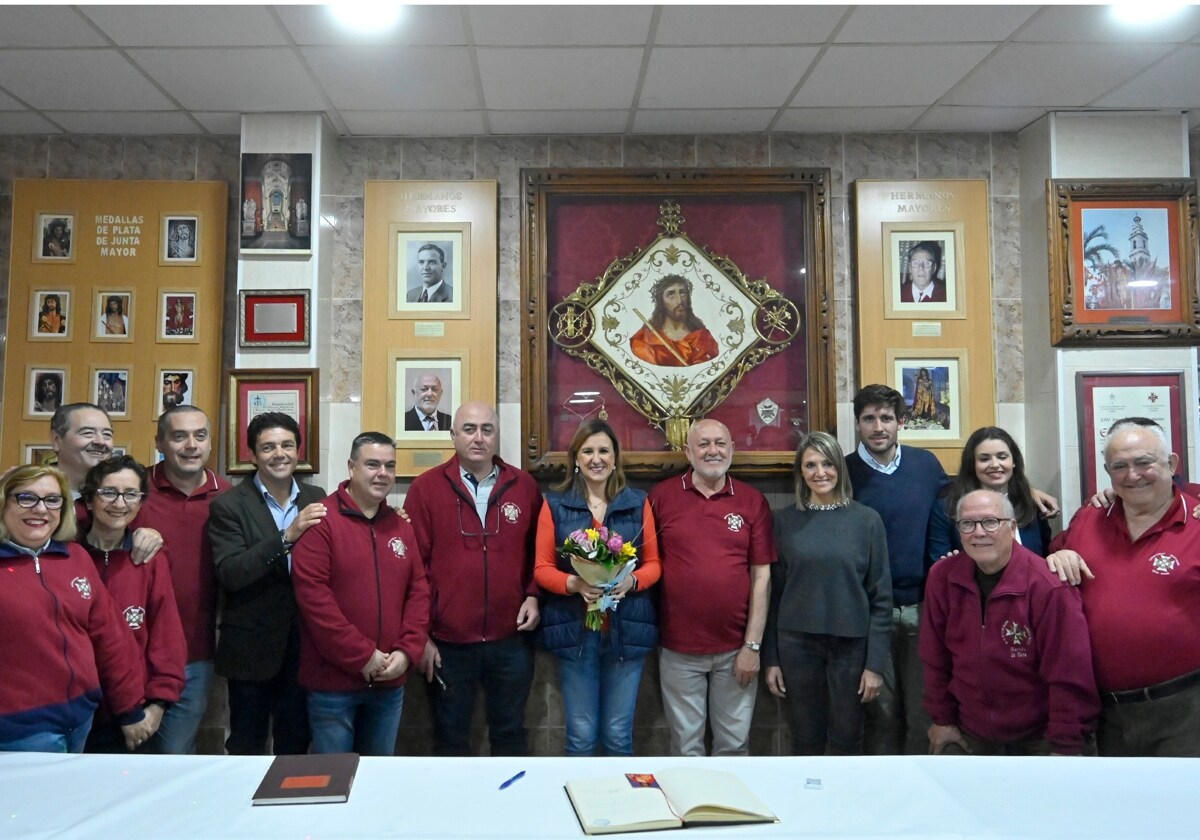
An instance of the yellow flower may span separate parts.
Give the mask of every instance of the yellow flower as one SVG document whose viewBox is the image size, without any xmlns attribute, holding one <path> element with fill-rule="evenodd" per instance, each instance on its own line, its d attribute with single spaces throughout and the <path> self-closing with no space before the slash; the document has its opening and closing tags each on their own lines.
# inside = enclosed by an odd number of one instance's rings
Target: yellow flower
<svg viewBox="0 0 1200 840">
<path fill-rule="evenodd" d="M 627 542 L 622 545 L 620 552 L 620 556 L 623 558 L 628 559 L 636 556 L 636 549 L 632 542 Z"/>
<path fill-rule="evenodd" d="M 588 539 L 594 542 L 598 540 L 599 534 L 598 530 L 590 528 L 585 530 Z"/>
</svg>

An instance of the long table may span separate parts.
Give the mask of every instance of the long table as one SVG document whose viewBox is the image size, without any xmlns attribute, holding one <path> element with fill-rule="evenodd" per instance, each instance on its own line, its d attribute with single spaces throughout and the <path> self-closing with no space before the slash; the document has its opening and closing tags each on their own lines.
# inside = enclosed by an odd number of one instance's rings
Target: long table
<svg viewBox="0 0 1200 840">
<path fill-rule="evenodd" d="M 551 758 L 505 759 L 363 758 L 347 804 L 251 806 L 251 797 L 272 759 L 265 757 L 155 756 L 89 756 L 0 753 L 0 838 L 74 838 L 128 840 L 147 838 L 282 838 L 293 840 L 387 837 L 424 838 L 575 838 L 584 837 L 562 787 L 565 780 L 693 765 L 735 772 L 782 820 L 778 824 L 694 829 L 689 838 L 1034 838 L 1195 838 L 1200 836 L 1200 759 L 977 758 L 969 757 L 804 758 Z M 521 769 L 527 775 L 502 792 L 497 786 Z"/>
</svg>

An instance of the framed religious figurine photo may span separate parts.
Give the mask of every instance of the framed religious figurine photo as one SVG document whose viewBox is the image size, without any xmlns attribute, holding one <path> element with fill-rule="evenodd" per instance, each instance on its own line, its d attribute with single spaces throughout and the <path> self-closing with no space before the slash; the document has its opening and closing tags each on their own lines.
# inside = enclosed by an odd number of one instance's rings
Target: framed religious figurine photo
<svg viewBox="0 0 1200 840">
<path fill-rule="evenodd" d="M 197 319 L 198 315 L 197 299 L 198 293 L 197 289 L 159 288 L 158 324 L 156 339 L 157 343 L 199 343 Z"/>
<path fill-rule="evenodd" d="M 172 266 L 177 265 L 192 266 L 201 265 L 200 236 L 200 218 L 199 214 L 163 213 L 160 218 L 160 242 L 158 264 L 164 266 Z"/>
<path fill-rule="evenodd" d="M 75 262 L 77 245 L 75 237 L 75 217 L 74 213 L 39 212 L 36 217 L 32 256 L 33 262 L 58 263 L 68 264 Z"/>
<path fill-rule="evenodd" d="M 241 157 L 240 233 L 240 249 L 243 254 L 311 254 L 311 227 L 313 210 L 312 155 L 308 153 L 243 153 Z"/>
<path fill-rule="evenodd" d="M 311 319 L 310 302 L 310 291 L 306 289 L 289 289 L 285 290 L 244 290 L 239 293 L 239 346 L 243 348 L 256 347 L 309 347 L 311 343 L 310 332 Z"/>
<path fill-rule="evenodd" d="M 297 473 L 311 474 L 320 472 L 319 453 L 319 373 L 316 368 L 304 369 L 237 369 L 226 371 L 226 472 L 230 474 L 247 474 L 255 471 L 253 454 L 246 439 L 248 423 L 256 416 L 267 412 L 280 412 L 296 419 L 301 431 Z"/>
<path fill-rule="evenodd" d="M 90 401 L 108 413 L 110 417 L 118 419 L 131 417 L 130 401 L 132 394 L 130 388 L 131 366 L 114 366 L 92 365 L 90 372 Z"/>
<path fill-rule="evenodd" d="M 970 430 L 967 354 L 966 349 L 948 349 L 926 350 L 905 349 L 887 351 L 887 365 L 890 372 L 890 385 L 902 394 L 907 407 L 905 421 L 900 429 L 899 438 L 902 442 L 922 445 L 933 444 L 957 447 L 963 445 Z"/>
<path fill-rule="evenodd" d="M 1076 374 L 1076 392 L 1080 458 L 1081 498 L 1087 499 L 1112 484 L 1105 468 L 1104 450 L 1109 428 L 1118 420 L 1130 417 L 1139 417 L 1155 420 L 1165 433 L 1172 451 L 1181 458 L 1176 473 L 1187 479 L 1189 472 L 1189 451 L 1186 419 L 1184 413 L 1185 375 L 1184 371 L 1124 371 L 1119 373 L 1105 372 L 1080 372 Z"/>
<path fill-rule="evenodd" d="M 69 370 L 65 367 L 59 367 L 28 365 L 26 369 L 26 377 L 23 418 L 33 420 L 50 418 L 60 406 L 71 401 L 68 392 L 68 383 Z"/>
<path fill-rule="evenodd" d="M 892 319 L 945 319 L 966 317 L 966 297 L 960 288 L 965 274 L 962 257 L 963 223 L 946 223 L 942 224 L 893 222 L 883 224 L 883 243 L 885 290 L 885 317 Z"/>
<path fill-rule="evenodd" d="M 26 443 L 22 442 L 22 463 L 36 465 L 48 465 L 57 463 L 57 456 L 55 451 L 51 445 L 47 443 Z"/>
<path fill-rule="evenodd" d="M 75 313 L 72 309 L 73 289 L 60 287 L 51 289 L 32 289 L 30 294 L 29 327 L 28 337 L 30 341 L 71 341 L 73 332 L 73 322 Z"/>
<path fill-rule="evenodd" d="M 191 368 L 164 366 L 158 366 L 152 384 L 151 398 L 152 418 L 156 421 L 163 412 L 177 405 L 194 405 L 193 396 L 196 383 L 195 370 Z"/>
<path fill-rule="evenodd" d="M 398 449 L 450 448 L 450 425 L 455 412 L 463 400 L 463 383 L 468 381 L 467 351 L 416 351 L 405 349 L 390 353 L 390 374 L 388 382 L 389 406 L 388 431 L 396 440 Z"/>
<path fill-rule="evenodd" d="M 106 342 L 133 342 L 133 314 L 134 292 L 133 288 L 93 287 L 93 299 L 91 337 L 93 341 Z"/>
<path fill-rule="evenodd" d="M 1188 345 L 1200 343 L 1200 303 L 1197 292 L 1197 197 L 1195 180 L 1111 179 L 1086 182 L 1067 180 L 1048 180 L 1048 199 L 1051 342 L 1056 346 L 1096 346 L 1106 343 L 1140 344 L 1149 341 Z"/>
<path fill-rule="evenodd" d="M 389 317 L 399 319 L 464 319 L 470 317 L 470 223 L 459 224 L 429 223 L 393 223 L 389 225 Z"/>
</svg>

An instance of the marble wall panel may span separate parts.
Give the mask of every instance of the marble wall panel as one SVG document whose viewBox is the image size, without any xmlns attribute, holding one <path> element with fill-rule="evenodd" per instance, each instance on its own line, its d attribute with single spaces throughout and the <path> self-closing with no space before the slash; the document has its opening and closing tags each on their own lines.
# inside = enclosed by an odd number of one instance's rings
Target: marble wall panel
<svg viewBox="0 0 1200 840">
<path fill-rule="evenodd" d="M 498 274 L 498 300 L 503 301 L 516 301 L 520 299 L 520 224 L 521 202 L 518 197 L 500 199 L 498 235 L 499 249 L 497 268 Z"/>
<path fill-rule="evenodd" d="M 457 137 L 443 138 L 410 138 L 402 141 L 402 175 L 404 180 L 469 180 L 475 177 L 475 138 Z"/>
<path fill-rule="evenodd" d="M 1021 296 L 1020 255 L 1020 210 L 1019 199 L 1015 197 L 1003 197 L 992 199 L 992 217 L 993 239 L 992 253 L 993 267 L 993 282 L 992 297 L 998 299 L 1013 299 L 1019 303 Z"/>
<path fill-rule="evenodd" d="M 904 180 L 917 178 L 916 134 L 881 133 L 877 134 L 848 134 L 844 136 L 845 160 L 845 178 L 848 191 L 855 180 L 862 179 Z"/>
<path fill-rule="evenodd" d="M 696 138 L 696 165 L 702 167 L 759 167 L 768 165 L 770 157 L 770 145 L 768 136 L 753 134 L 734 134 L 732 135 L 701 135 Z"/>
<path fill-rule="evenodd" d="M 854 367 L 853 348 L 856 344 L 855 337 L 856 322 L 852 314 L 851 303 L 844 300 L 837 300 L 834 305 L 834 325 L 835 345 L 837 354 L 835 360 L 836 398 L 839 402 L 852 399 L 857 378 L 857 372 Z"/>
<path fill-rule="evenodd" d="M 0 136 L 0 195 L 11 195 L 14 180 L 20 178 L 48 178 L 48 156 L 49 142 L 47 137 Z M 0 239 L 8 232 L 6 228 L 0 232 Z"/>
<path fill-rule="evenodd" d="M 498 402 L 519 402 L 521 393 L 521 358 L 524 347 L 520 327 L 521 307 L 517 301 L 507 301 L 501 300 L 498 307 L 498 348 L 497 352 L 498 394 Z"/>
<path fill-rule="evenodd" d="M 624 166 L 629 168 L 692 167 L 696 165 L 696 138 L 692 135 L 639 135 L 624 138 Z"/>
<path fill-rule="evenodd" d="M 581 168 L 618 167 L 622 165 L 623 155 L 623 138 L 618 135 L 601 135 L 599 136 L 551 136 L 548 143 L 549 166 L 564 168 Z"/>
<path fill-rule="evenodd" d="M 1019 192 L 1019 163 L 1018 134 L 1011 132 L 991 134 L 991 196 L 1017 196 Z"/>
<path fill-rule="evenodd" d="M 332 297 L 336 299 L 363 299 L 364 199 L 360 196 L 322 196 L 322 203 L 331 210 L 333 217 L 337 220 L 333 235 L 332 260 L 333 266 Z"/>
<path fill-rule="evenodd" d="M 332 323 L 330 364 L 332 369 L 323 373 L 329 376 L 331 381 L 330 396 L 332 402 L 361 402 L 363 381 L 368 374 L 363 369 L 361 353 L 363 324 L 363 302 L 360 298 L 351 300 L 335 300 L 331 302 L 334 309 Z"/>
<path fill-rule="evenodd" d="M 196 180 L 207 180 L 226 181 L 230 186 L 230 193 L 240 206 L 240 138 L 236 136 L 212 136 L 196 138 Z M 236 215 L 229 218 L 236 219 Z"/>
<path fill-rule="evenodd" d="M 337 195 L 360 196 L 364 195 L 364 182 L 368 180 L 402 180 L 404 143 L 400 138 L 342 138 L 338 143 L 338 159 L 334 190 Z"/>
<path fill-rule="evenodd" d="M 1019 403 L 1024 401 L 1023 326 L 1023 310 L 1020 300 L 995 300 L 993 304 L 993 337 L 996 373 L 996 400 L 1000 403 Z"/>
<path fill-rule="evenodd" d="M 133 180 L 194 180 L 197 167 L 197 138 L 182 136 L 160 137 L 128 137 L 124 139 L 122 177 Z"/>
<path fill-rule="evenodd" d="M 543 137 L 489 137 L 476 139 L 476 166 L 474 178 L 479 179 L 493 179 L 498 181 L 500 197 L 520 197 L 519 172 L 522 167 L 547 167 L 549 159 L 547 139 Z"/>
<path fill-rule="evenodd" d="M 835 197 L 830 201 L 831 233 L 833 245 L 834 299 L 839 300 L 852 300 L 855 296 L 850 280 L 851 274 L 851 249 L 848 230 L 847 215 L 849 211 L 849 204 L 846 198 Z"/>
<path fill-rule="evenodd" d="M 85 136 L 68 135 L 49 137 L 48 174 L 50 178 L 87 179 L 119 179 L 123 177 L 124 139 L 120 137 L 104 136 Z"/>
<path fill-rule="evenodd" d="M 834 196 L 846 196 L 844 172 L 844 155 L 843 136 L 839 134 L 812 134 L 778 133 L 770 135 L 770 156 L 769 165 L 776 167 L 807 168 L 829 168 L 831 172 L 830 194 Z"/>
<path fill-rule="evenodd" d="M 917 135 L 918 179 L 988 179 L 991 173 L 991 157 L 990 134 L 977 133 L 933 133 Z"/>
</svg>

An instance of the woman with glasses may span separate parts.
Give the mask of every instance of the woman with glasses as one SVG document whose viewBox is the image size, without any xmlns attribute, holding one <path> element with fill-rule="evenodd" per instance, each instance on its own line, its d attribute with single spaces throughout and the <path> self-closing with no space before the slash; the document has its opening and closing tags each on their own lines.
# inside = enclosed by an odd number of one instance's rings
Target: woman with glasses
<svg viewBox="0 0 1200 840">
<path fill-rule="evenodd" d="M 27 465 L 12 469 L 0 479 L 0 566 L 5 572 L 0 590 L 0 699 L 0 751 L 82 752 L 102 694 L 130 749 L 149 735 L 144 721 L 142 672 L 133 638 L 121 627 L 112 598 L 99 580 L 93 563 L 84 548 L 68 541 L 75 535 L 75 522 L 66 475 L 51 466 Z"/>
<path fill-rule="evenodd" d="M 1036 554 L 1044 557 L 1050 541 L 1050 529 L 1046 520 L 1041 517 L 1025 472 L 1023 455 L 1015 440 L 1003 428 L 988 426 L 976 430 L 968 439 L 962 451 L 960 468 L 950 488 L 944 505 L 936 504 L 930 519 L 929 556 L 932 561 L 962 547 L 961 539 L 952 522 L 953 514 L 960 499 L 974 490 L 989 489 L 1007 497 L 1013 507 L 1018 526 L 1017 541 Z"/>
<path fill-rule="evenodd" d="M 863 705 L 877 699 L 889 655 L 892 626 L 891 583 L 885 529 L 877 512 L 852 500 L 852 491 L 842 451 L 836 439 L 823 432 L 812 432 L 799 442 L 793 468 L 796 505 L 776 512 L 773 520 L 779 560 L 772 567 L 771 600 L 762 650 L 767 689 L 788 702 L 792 719 L 792 750 L 795 755 L 856 755 L 862 753 L 865 719 Z"/>
<path fill-rule="evenodd" d="M 81 498 L 91 515 L 90 529 L 81 541 L 93 560 L 101 581 L 112 595 L 121 618 L 136 641 L 144 664 L 145 684 L 146 739 L 151 738 L 158 729 L 167 706 L 178 701 L 185 683 L 186 643 L 172 585 L 169 564 L 164 548 L 151 563 L 136 566 L 131 559 L 132 540 L 129 525 L 139 512 L 148 489 L 148 474 L 144 467 L 127 454 L 104 460 L 89 470 L 81 488 Z M 96 719 L 86 745 L 86 752 L 123 752 L 124 740 L 107 707 L 96 712 Z"/>
<path fill-rule="evenodd" d="M 538 522 L 534 580 L 550 594 L 542 609 L 541 636 L 544 647 L 559 658 L 559 671 L 565 714 L 567 756 L 593 756 L 600 745 L 608 755 L 632 755 L 633 719 L 645 657 L 657 647 L 656 611 L 645 591 L 659 580 L 661 571 L 654 520 L 644 492 L 627 487 L 620 462 L 620 446 L 614 431 L 604 420 L 594 419 L 583 422 L 568 445 L 568 463 L 572 471 L 546 498 Z M 585 628 L 586 608 L 606 594 L 601 587 L 590 585 L 577 573 L 560 547 L 574 531 L 604 526 L 636 547 L 637 567 L 610 592 L 618 606 L 604 614 L 599 630 Z"/>
</svg>

